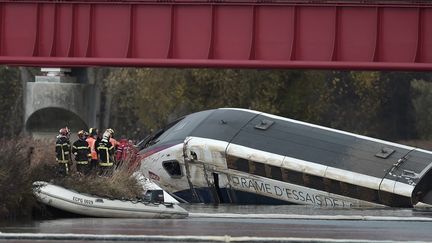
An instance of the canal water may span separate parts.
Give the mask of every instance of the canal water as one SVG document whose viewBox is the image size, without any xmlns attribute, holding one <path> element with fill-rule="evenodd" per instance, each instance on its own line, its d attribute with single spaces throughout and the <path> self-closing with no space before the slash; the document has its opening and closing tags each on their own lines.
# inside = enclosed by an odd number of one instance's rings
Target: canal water
<svg viewBox="0 0 432 243">
<path fill-rule="evenodd" d="M 62 218 L 25 221 L 4 221 L 0 223 L 0 242 L 32 242 L 40 237 L 50 237 L 50 243 L 64 240 L 81 242 L 102 240 L 108 242 L 152 241 L 147 237 L 159 237 L 154 242 L 166 241 L 173 242 L 179 239 L 174 237 L 183 237 L 181 241 L 196 241 L 194 237 L 201 237 L 202 242 L 217 241 L 228 241 L 224 238 L 240 240 L 244 237 L 256 237 L 249 241 L 261 242 L 270 241 L 275 237 L 280 241 L 292 241 L 292 237 L 303 239 L 308 242 L 310 238 L 317 239 L 347 239 L 364 241 L 408 241 L 429 242 L 431 237 L 432 221 L 432 208 L 390 208 L 386 207 L 378 208 L 322 208 L 310 206 L 294 205 L 267 206 L 259 205 L 224 205 L 182 204 L 190 213 L 190 217 L 183 219 L 126 219 L 104 218 Z M 9 234 L 18 238 L 8 238 Z M 19 238 L 20 234 L 26 237 Z"/>
<path fill-rule="evenodd" d="M 422 206 L 411 208 L 374 207 L 360 208 L 336 208 L 301 205 L 224 205 L 196 204 L 182 204 L 182 207 L 189 211 L 192 214 L 208 213 L 211 214 L 240 214 L 244 215 L 248 214 L 267 215 L 272 215 L 276 214 L 285 215 L 302 215 L 306 216 L 319 215 L 324 215 L 333 216 L 337 215 L 354 216 L 370 216 L 393 217 L 432 217 L 432 207 Z"/>
</svg>

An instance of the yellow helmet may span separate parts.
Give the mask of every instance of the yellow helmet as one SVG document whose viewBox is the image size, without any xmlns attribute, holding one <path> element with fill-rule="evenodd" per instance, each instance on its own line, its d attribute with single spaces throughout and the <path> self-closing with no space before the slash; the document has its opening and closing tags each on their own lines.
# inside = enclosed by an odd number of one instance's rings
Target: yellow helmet
<svg viewBox="0 0 432 243">
<path fill-rule="evenodd" d="M 98 134 L 98 132 L 97 128 L 90 128 L 88 133 L 90 134 L 88 135 L 94 136 Z"/>
</svg>

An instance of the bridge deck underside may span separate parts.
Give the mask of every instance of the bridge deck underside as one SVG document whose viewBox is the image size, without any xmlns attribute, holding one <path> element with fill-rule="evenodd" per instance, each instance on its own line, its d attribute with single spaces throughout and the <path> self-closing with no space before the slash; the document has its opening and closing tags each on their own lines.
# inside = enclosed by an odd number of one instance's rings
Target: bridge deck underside
<svg viewBox="0 0 432 243">
<path fill-rule="evenodd" d="M 154 66 L 177 67 L 218 67 L 364 69 L 399 70 L 432 70 L 432 6 L 425 4 L 334 4 L 261 3 L 245 2 L 241 3 L 227 2 L 108 2 L 28 1 L 0 1 L 0 64 L 48 66 Z"/>
</svg>

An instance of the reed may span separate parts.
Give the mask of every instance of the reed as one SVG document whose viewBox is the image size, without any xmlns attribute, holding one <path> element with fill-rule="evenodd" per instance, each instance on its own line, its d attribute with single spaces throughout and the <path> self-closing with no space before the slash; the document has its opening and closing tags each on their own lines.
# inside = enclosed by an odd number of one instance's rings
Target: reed
<svg viewBox="0 0 432 243">
<path fill-rule="evenodd" d="M 20 139 L 8 140 L 0 140 L 0 191 L 2 195 L 0 198 L 0 218 L 11 218 L 11 219 L 31 216 L 32 209 L 36 203 L 32 194 L 31 185 L 32 184 L 30 164 L 31 152 L 31 146 L 29 146 L 29 139 L 19 138 Z"/>
<path fill-rule="evenodd" d="M 12 140 L 0 139 L 0 191 L 2 194 L 0 197 L 0 219 L 32 218 L 35 211 L 43 210 L 40 204 L 38 204 L 32 192 L 32 183 L 35 181 L 47 181 L 80 192 L 110 198 L 127 198 L 134 199 L 143 195 L 144 191 L 142 185 L 133 174 L 134 170 L 130 169 L 130 165 L 137 162 L 136 156 L 130 156 L 120 165 L 116 169 L 111 176 L 98 176 L 96 171 L 86 176 L 77 173 L 73 165 L 70 175 L 61 178 L 56 172 L 57 165 L 55 160 L 54 141 L 48 140 L 37 140 L 27 137 L 20 137 Z M 42 215 L 39 211 L 37 214 Z"/>
<path fill-rule="evenodd" d="M 63 187 L 77 191 L 81 193 L 85 193 L 102 197 L 113 198 L 133 199 L 142 197 L 144 193 L 143 187 L 134 175 L 134 171 L 129 169 L 129 165 L 132 161 L 125 160 L 121 165 L 117 166 L 111 175 L 105 176 L 98 175 L 97 171 L 93 172 L 88 175 L 83 175 L 73 171 L 69 176 L 54 179 L 52 182 Z"/>
</svg>

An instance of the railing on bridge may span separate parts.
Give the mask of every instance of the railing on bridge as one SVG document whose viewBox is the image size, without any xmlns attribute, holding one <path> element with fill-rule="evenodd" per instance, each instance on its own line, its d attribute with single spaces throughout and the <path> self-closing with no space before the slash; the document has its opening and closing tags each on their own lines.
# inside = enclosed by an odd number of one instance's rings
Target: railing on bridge
<svg viewBox="0 0 432 243">
<path fill-rule="evenodd" d="M 289 0 L 237 1 L 196 1 L 192 0 L 156 1 L 112 1 L 104 0 L 82 1 L 24 1 L 0 1 L 0 63 L 15 65 L 56 66 L 154 66 L 177 67 L 217 67 L 367 69 L 406 70 L 432 70 L 432 4 L 427 1 L 294 1 Z"/>
</svg>

